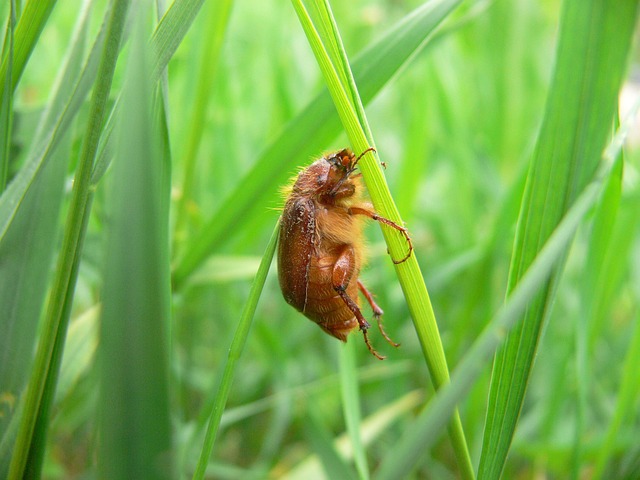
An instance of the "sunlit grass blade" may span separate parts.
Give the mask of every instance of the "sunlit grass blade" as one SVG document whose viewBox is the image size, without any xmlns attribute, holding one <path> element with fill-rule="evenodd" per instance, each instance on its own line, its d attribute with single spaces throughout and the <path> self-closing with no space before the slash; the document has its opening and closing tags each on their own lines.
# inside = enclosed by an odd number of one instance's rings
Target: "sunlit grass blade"
<svg viewBox="0 0 640 480">
<path fill-rule="evenodd" d="M 415 254 L 410 252 L 410 257 L 395 266 L 399 281 L 403 289 L 431 376 L 437 390 L 449 381 L 449 373 L 442 343 L 429 297 Z M 365 152 L 369 146 L 369 141 L 357 115 L 356 110 L 349 97 L 358 95 L 353 81 L 344 86 L 325 49 L 324 44 L 314 27 L 302 3 L 294 0 L 293 4 L 322 72 L 354 152 Z M 404 224 L 396 208 L 379 165 L 371 159 L 372 155 L 365 155 L 359 164 L 376 212 L 400 225 Z M 459 415 L 455 410 L 449 426 L 449 432 L 461 473 L 464 478 L 475 478 Z M 400 259 L 406 256 L 407 245 L 403 236 L 382 227 L 383 233 L 392 258 Z M 457 6 L 457 2 L 431 3 L 435 11 L 438 7 L 443 16 Z M 348 62 L 343 49 L 335 54 L 340 55 L 341 66 Z M 342 77 L 348 78 L 350 69 L 345 66 Z M 366 125 L 366 118 L 362 110 L 362 119 Z M 336 40 L 334 45 L 342 45 L 341 41 Z M 332 34 L 337 34 L 337 30 L 331 29 Z"/>
<path fill-rule="evenodd" d="M 565 212 L 593 173 L 602 154 L 611 126 L 636 16 L 637 2 L 632 0 L 619 1 L 614 9 L 607 0 L 565 0 L 562 11 L 555 70 L 547 102 L 545 115 L 532 160 L 521 210 L 513 253 L 508 288 L 509 295 Z M 550 281 L 528 306 L 522 323 L 510 333 L 503 348 L 498 351 L 494 364 L 478 477 L 482 479 L 494 479 L 499 477 L 503 469 L 522 405 L 542 326 L 549 313 L 563 262 L 561 258 Z"/>
<path fill-rule="evenodd" d="M 150 1 L 136 5 L 134 27 L 117 133 L 118 146 L 110 180 L 112 213 L 106 245 L 106 267 L 98 362 L 101 375 L 99 411 L 100 415 L 99 470 L 102 478 L 173 478 L 175 473 L 171 450 L 173 446 L 169 413 L 168 364 L 168 345 L 165 331 L 170 322 L 170 286 L 168 274 L 168 258 L 169 242 L 167 228 L 169 215 L 164 161 L 162 153 L 162 135 L 152 110 L 154 87 L 150 80 L 151 59 L 146 46 L 146 27 L 149 23 Z"/>
<path fill-rule="evenodd" d="M 36 444 L 41 449 L 45 447 L 41 437 L 33 438 L 36 422 L 43 426 L 42 436 L 46 434 L 47 417 L 50 405 L 43 400 L 52 401 L 68 322 L 86 224 L 86 207 L 90 203 L 89 182 L 97 147 L 122 35 L 128 5 L 126 1 L 115 0 L 110 14 L 108 31 L 94 88 L 84 142 L 74 183 L 74 187 L 55 279 L 46 314 L 25 401 L 25 406 L 10 468 L 9 478 L 22 478 L 27 466 L 27 456 L 37 458 L 42 456 L 41 451 L 31 451 L 32 445 Z"/>
<path fill-rule="evenodd" d="M 232 341 L 212 409 L 204 439 L 204 444 L 202 448 L 196 470 L 193 476 L 193 480 L 202 480 L 205 476 L 206 470 L 220 424 L 221 417 L 226 405 L 238 362 L 244 348 L 251 326 L 253 318 L 276 248 L 279 228 L 278 223 L 273 231 L 272 235 L 257 272 Z"/>
</svg>

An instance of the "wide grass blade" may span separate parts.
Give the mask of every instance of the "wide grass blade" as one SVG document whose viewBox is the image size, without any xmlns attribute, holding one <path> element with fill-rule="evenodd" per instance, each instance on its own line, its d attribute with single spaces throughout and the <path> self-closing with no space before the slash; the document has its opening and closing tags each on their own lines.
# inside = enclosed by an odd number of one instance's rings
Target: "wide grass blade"
<svg viewBox="0 0 640 480">
<path fill-rule="evenodd" d="M 58 373 L 70 311 L 87 220 L 86 209 L 90 204 L 89 183 L 99 139 L 125 21 L 128 4 L 126 0 L 115 0 L 109 18 L 109 25 L 92 98 L 83 146 L 74 183 L 74 187 L 61 250 L 53 286 L 25 402 L 25 406 L 10 468 L 10 478 L 23 478 L 27 465 L 27 457 L 41 458 L 49 412 Z M 37 423 L 42 427 L 37 438 L 33 437 Z M 33 444 L 38 446 L 37 451 L 32 451 Z M 32 476 L 39 472 L 31 472 Z"/>
<path fill-rule="evenodd" d="M 245 345 L 251 326 L 254 314 L 276 249 L 279 227 L 279 222 L 274 229 L 269 243 L 266 249 L 257 272 L 232 341 L 217 392 L 205 435 L 204 444 L 200 454 L 198 464 L 193 476 L 193 480 L 202 480 L 205 476 L 206 470 L 220 424 L 220 420 L 224 411 L 235 373 L 237 365 Z"/>
<path fill-rule="evenodd" d="M 168 346 L 165 331 L 170 322 L 170 285 L 168 273 L 168 259 L 169 243 L 167 227 L 169 220 L 168 195 L 160 123 L 153 118 L 162 111 L 152 112 L 154 89 L 150 74 L 152 63 L 148 55 L 146 27 L 149 23 L 150 1 L 136 6 L 138 20 L 133 22 L 134 28 L 117 134 L 118 146 L 114 160 L 110 201 L 113 209 L 107 239 L 105 282 L 100 334 L 99 363 L 101 376 L 100 393 L 100 434 L 98 465 L 102 478 L 174 478 L 168 387 Z"/>
<path fill-rule="evenodd" d="M 179 258 L 174 273 L 174 285 L 178 290 L 193 271 L 202 265 L 203 261 L 223 243 L 233 237 L 234 225 L 238 218 L 244 218 L 264 211 L 264 205 L 274 206 L 280 201 L 277 186 L 286 183 L 294 169 L 311 156 L 315 156 L 334 137 L 340 132 L 340 122 L 327 90 L 318 95 L 302 112 L 289 122 L 281 134 L 259 157 L 251 170 L 234 188 L 221 203 L 201 231 L 190 244 L 184 255 Z M 426 2 L 398 22 L 387 32 L 355 58 L 352 67 L 363 104 L 368 103 L 382 88 L 410 59 L 422 50 L 427 43 L 429 36 L 458 2 Z"/>
<path fill-rule="evenodd" d="M 544 118 L 529 172 L 513 251 L 507 296 L 511 293 L 551 233 L 595 170 L 609 135 L 636 17 L 637 1 L 631 0 L 617 1 L 614 8 L 608 0 L 565 0 L 562 11 L 555 69 Z M 510 333 L 503 348 L 499 350 L 494 363 L 487 416 L 478 476 L 482 479 L 497 479 L 502 472 L 522 405 L 542 326 L 549 313 L 558 279 L 564 260 L 558 261 L 554 274 L 540 293 L 529 304 L 521 324 Z"/>
</svg>

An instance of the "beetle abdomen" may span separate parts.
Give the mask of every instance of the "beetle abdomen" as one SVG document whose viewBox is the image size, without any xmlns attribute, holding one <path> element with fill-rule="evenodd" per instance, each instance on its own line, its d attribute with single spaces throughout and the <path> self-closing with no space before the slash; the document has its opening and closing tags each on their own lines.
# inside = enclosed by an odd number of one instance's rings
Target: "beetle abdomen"
<svg viewBox="0 0 640 480">
<path fill-rule="evenodd" d="M 309 285 L 306 303 L 301 311 L 308 318 L 316 323 L 326 332 L 345 342 L 348 333 L 357 327 L 358 323 L 353 313 L 335 290 L 333 283 L 333 271 L 337 258 L 333 255 L 312 257 L 310 266 L 308 279 Z M 357 276 L 357 271 L 347 286 L 347 294 L 357 302 L 358 295 Z"/>
</svg>

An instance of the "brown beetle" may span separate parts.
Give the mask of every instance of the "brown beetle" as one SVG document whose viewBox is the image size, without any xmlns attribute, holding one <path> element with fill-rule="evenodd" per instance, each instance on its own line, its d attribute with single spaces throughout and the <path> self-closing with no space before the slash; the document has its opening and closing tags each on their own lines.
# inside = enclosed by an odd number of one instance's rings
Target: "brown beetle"
<svg viewBox="0 0 640 480">
<path fill-rule="evenodd" d="M 374 149 L 370 148 L 356 158 L 350 150 L 346 149 L 327 155 L 300 172 L 292 186 L 287 191 L 287 197 L 281 220 L 278 251 L 278 274 L 281 288 L 285 301 L 316 323 L 327 333 L 345 342 L 348 334 L 357 327 L 363 332 L 365 342 L 371 353 L 380 359 L 385 358 L 374 350 L 369 341 L 367 331 L 370 326 L 359 309 L 358 290 L 362 292 L 370 305 L 382 334 L 387 341 L 397 347 L 384 332 L 380 320 L 383 312 L 358 277 L 364 261 L 363 232 L 363 220 L 367 217 L 380 222 L 401 232 L 408 242 L 409 250 L 404 258 L 393 263 L 403 263 L 412 253 L 412 244 L 406 228 L 378 215 L 370 204 L 361 200 L 362 183 L 359 175 L 352 175 L 359 160 L 366 152 Z"/>
</svg>

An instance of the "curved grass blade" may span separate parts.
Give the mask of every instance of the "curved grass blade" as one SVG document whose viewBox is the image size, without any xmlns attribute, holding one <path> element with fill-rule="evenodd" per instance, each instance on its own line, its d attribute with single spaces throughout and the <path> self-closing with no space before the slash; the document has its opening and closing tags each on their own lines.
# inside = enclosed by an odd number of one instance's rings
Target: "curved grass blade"
<svg viewBox="0 0 640 480">
<path fill-rule="evenodd" d="M 516 284 L 597 166 L 610 132 L 637 12 L 637 0 L 624 0 L 616 3 L 615 9 L 608 0 L 565 0 L 562 11 L 556 65 L 542 126 L 527 181 L 514 247 L 507 296 L 511 294 Z M 504 346 L 498 351 L 494 364 L 478 478 L 498 479 L 504 467 L 522 405 L 542 326 L 549 313 L 564 259 L 560 259 L 552 276 L 543 289 L 529 304 L 521 324 L 510 333 Z"/>
</svg>

